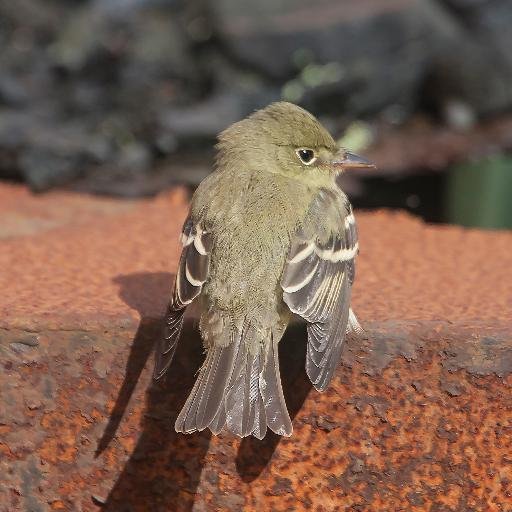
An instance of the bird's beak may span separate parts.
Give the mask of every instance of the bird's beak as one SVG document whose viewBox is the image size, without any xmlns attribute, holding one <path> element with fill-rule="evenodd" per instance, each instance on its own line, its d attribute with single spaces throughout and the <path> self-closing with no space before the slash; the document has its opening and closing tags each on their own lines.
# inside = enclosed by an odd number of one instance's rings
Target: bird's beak
<svg viewBox="0 0 512 512">
<path fill-rule="evenodd" d="M 358 155 L 344 150 L 339 151 L 331 162 L 334 168 L 342 170 L 360 168 L 364 168 L 368 169 L 371 168 L 375 169 L 377 167 L 375 165 L 366 159 Z"/>
</svg>

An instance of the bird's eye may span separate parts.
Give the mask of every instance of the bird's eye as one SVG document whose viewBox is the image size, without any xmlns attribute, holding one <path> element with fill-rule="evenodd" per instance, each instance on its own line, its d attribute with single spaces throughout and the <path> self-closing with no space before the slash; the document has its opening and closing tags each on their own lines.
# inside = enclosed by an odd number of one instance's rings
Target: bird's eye
<svg viewBox="0 0 512 512">
<path fill-rule="evenodd" d="M 301 161 L 306 165 L 310 165 L 314 163 L 316 161 L 316 157 L 314 151 L 310 149 L 306 148 L 301 148 L 296 151 L 296 152 Z"/>
</svg>

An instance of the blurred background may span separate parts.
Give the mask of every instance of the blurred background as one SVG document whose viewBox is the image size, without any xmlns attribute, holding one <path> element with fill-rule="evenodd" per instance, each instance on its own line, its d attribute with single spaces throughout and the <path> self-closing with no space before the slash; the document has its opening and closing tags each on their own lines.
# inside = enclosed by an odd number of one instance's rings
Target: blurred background
<svg viewBox="0 0 512 512">
<path fill-rule="evenodd" d="M 0 179 L 24 183 L 38 194 L 56 187 L 91 193 L 127 197 L 151 196 L 176 183 L 195 187 L 211 170 L 215 135 L 229 124 L 272 101 L 283 99 L 298 103 L 315 113 L 343 145 L 374 159 L 380 170 L 345 175 L 344 184 L 356 206 L 405 208 L 429 221 L 495 228 L 512 228 L 512 1 L 501 0 L 180 0 L 0 0 Z"/>
</svg>

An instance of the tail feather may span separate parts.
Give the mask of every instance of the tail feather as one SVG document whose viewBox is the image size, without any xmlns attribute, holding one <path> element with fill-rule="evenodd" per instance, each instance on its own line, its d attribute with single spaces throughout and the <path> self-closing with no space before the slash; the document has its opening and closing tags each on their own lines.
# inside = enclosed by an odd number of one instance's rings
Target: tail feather
<svg viewBox="0 0 512 512">
<path fill-rule="evenodd" d="M 257 332 L 249 326 L 236 336 L 232 337 L 230 345 L 226 347 L 211 347 L 192 391 L 176 422 L 176 431 L 188 433 L 208 427 L 214 434 L 218 434 L 224 426 L 233 433 L 241 437 L 252 435 L 260 439 L 264 437 L 269 426 L 276 434 L 291 436 L 292 428 L 282 390 L 277 353 L 278 336 L 261 343 L 256 351 L 247 349 L 257 340 Z"/>
<path fill-rule="evenodd" d="M 210 348 L 195 384 L 189 396 L 176 421 L 175 427 L 176 431 L 187 433 L 203 429 L 210 425 L 215 418 L 223 400 L 223 391 L 231 374 L 235 348 L 233 344 L 226 347 L 214 347 Z"/>
<path fill-rule="evenodd" d="M 257 438 L 261 440 L 265 437 L 267 430 L 267 420 L 263 399 L 258 402 L 258 406 L 256 410 L 256 416 L 255 420 L 257 425 L 253 434 Z"/>
<path fill-rule="evenodd" d="M 224 397 L 223 391 L 227 383 L 232 368 L 236 350 L 234 343 L 226 347 L 215 347 L 212 351 L 215 355 L 210 371 L 204 380 L 204 387 L 202 387 L 198 394 L 199 399 L 196 418 L 197 420 L 197 427 L 200 431 L 210 425 L 222 404 Z"/>
<path fill-rule="evenodd" d="M 232 378 L 226 391 L 225 406 L 227 420 L 226 421 L 228 429 L 232 432 L 241 437 L 245 437 L 252 434 L 263 437 L 266 432 L 266 422 L 263 432 L 261 432 L 260 419 L 260 415 L 263 403 L 259 387 L 259 377 L 262 367 L 262 355 L 260 350 L 254 355 L 244 348 L 239 351 L 239 365 L 234 367 Z"/>
<path fill-rule="evenodd" d="M 226 422 L 226 413 L 225 408 L 222 403 L 215 417 L 211 423 L 210 422 L 209 428 L 213 434 L 218 435 L 223 429 Z"/>
<path fill-rule="evenodd" d="M 260 382 L 259 386 L 262 393 L 267 421 L 268 427 L 274 432 L 279 435 L 290 436 L 293 430 L 292 424 L 287 409 L 281 384 L 277 347 L 279 339 L 273 338 L 269 344 L 264 371 L 260 377 Z"/>
</svg>

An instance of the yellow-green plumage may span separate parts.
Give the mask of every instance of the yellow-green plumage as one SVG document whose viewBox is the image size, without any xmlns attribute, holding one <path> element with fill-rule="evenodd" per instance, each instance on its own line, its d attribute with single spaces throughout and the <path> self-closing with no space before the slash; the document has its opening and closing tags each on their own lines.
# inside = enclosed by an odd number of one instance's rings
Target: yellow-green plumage
<svg viewBox="0 0 512 512">
<path fill-rule="evenodd" d="M 166 356 L 157 360 L 155 375 L 160 377 L 169 365 L 179 333 L 185 306 L 198 296 L 201 314 L 200 329 L 208 354 L 194 388 L 175 425 L 178 431 L 189 432 L 209 427 L 215 434 L 225 426 L 237 435 L 263 437 L 268 426 L 278 434 L 291 435 L 291 425 L 282 394 L 277 357 L 277 344 L 293 313 L 300 313 L 308 322 L 309 343 L 307 366 L 308 374 L 318 389 L 324 389 L 332 377 L 345 331 L 357 323 L 349 309 L 350 289 L 353 279 L 357 241 L 351 208 L 345 195 L 335 183 L 336 176 L 351 160 L 342 158 L 333 139 L 311 114 L 294 105 L 282 102 L 274 104 L 231 126 L 219 136 L 216 170 L 201 183 L 193 197 L 189 219 L 185 226 L 185 245 L 168 321 L 169 333 L 160 352 Z M 302 154 L 315 157 L 310 162 L 302 161 Z"/>
</svg>

